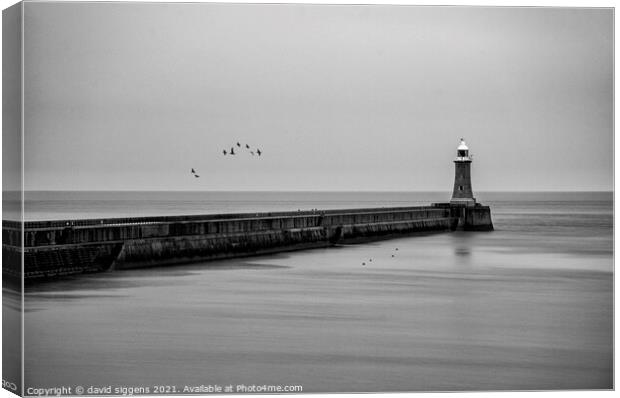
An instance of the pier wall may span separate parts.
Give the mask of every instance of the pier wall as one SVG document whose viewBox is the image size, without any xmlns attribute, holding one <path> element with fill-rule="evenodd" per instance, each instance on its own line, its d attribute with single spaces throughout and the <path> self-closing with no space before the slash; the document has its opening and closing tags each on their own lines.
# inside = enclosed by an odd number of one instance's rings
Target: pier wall
<svg viewBox="0 0 620 398">
<path fill-rule="evenodd" d="M 491 217 L 490 207 L 481 205 L 477 203 L 474 205 L 447 203 L 434 203 L 433 208 L 449 209 L 451 217 L 455 218 L 457 222 L 455 229 L 469 231 L 490 231 L 494 229 Z"/>
<path fill-rule="evenodd" d="M 463 229 L 467 231 L 488 231 L 493 230 L 493 226 L 490 209 L 488 206 L 476 206 L 471 208 L 468 208 L 464 214 L 464 220 Z"/>
<path fill-rule="evenodd" d="M 26 279 L 117 269 L 124 269 L 192 262 L 329 246 L 337 243 L 360 242 L 425 231 L 448 231 L 487 222 L 483 208 L 476 212 L 457 212 L 451 207 L 424 206 L 416 207 L 243 214 L 74 220 L 31 222 L 24 223 L 23 235 L 20 222 L 3 221 L 3 261 L 3 273 L 7 276 L 20 277 L 21 269 L 10 264 L 20 264 L 21 239 L 24 245 L 24 275 Z M 490 224 L 490 209 L 487 218 Z"/>
</svg>

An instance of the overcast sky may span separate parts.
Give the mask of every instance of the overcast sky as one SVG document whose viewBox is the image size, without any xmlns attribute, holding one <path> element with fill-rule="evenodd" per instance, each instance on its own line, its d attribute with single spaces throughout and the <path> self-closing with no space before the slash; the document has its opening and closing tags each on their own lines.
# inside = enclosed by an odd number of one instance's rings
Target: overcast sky
<svg viewBox="0 0 620 398">
<path fill-rule="evenodd" d="M 367 6 L 114 3 L 25 3 L 25 189 L 246 190 L 452 190 L 455 153 L 459 138 L 464 136 L 474 156 L 472 183 L 474 190 L 612 190 L 613 158 L 613 13 L 611 9 L 476 8 L 393 6 Z M 238 141 L 264 151 L 260 158 L 240 149 L 235 157 L 221 154 Z M 201 177 L 190 175 L 193 166 Z"/>
</svg>

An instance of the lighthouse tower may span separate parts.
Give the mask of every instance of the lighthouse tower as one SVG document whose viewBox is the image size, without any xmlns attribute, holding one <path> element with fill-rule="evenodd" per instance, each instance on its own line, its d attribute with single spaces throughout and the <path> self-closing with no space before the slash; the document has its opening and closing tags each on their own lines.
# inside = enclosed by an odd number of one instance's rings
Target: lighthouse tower
<svg viewBox="0 0 620 398">
<path fill-rule="evenodd" d="M 455 180 L 452 198 L 449 204 L 454 205 L 475 206 L 476 202 L 473 193 L 471 185 L 471 175 L 470 168 L 472 160 L 469 154 L 469 149 L 462 137 L 460 143 L 457 149 L 457 156 L 454 161 L 455 165 Z"/>
</svg>

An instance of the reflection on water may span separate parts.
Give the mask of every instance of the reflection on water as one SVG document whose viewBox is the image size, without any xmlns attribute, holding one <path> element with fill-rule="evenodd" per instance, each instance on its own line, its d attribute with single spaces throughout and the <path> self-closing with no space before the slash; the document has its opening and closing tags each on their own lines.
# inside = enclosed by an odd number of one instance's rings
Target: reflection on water
<svg viewBox="0 0 620 398">
<path fill-rule="evenodd" d="M 416 236 L 365 244 L 164 268 L 115 272 L 74 277 L 29 287 L 26 297 L 26 386 L 85 385 L 114 385 L 301 384 L 306 392 L 532 389 L 607 389 L 612 387 L 612 203 L 565 203 L 572 217 L 555 216 L 559 205 L 498 202 L 493 206 L 495 233 L 446 233 Z"/>
</svg>

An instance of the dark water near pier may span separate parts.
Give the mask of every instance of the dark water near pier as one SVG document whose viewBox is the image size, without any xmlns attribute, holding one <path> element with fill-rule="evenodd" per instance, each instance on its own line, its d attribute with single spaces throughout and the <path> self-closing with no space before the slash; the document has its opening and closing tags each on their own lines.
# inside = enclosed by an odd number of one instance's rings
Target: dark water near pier
<svg viewBox="0 0 620 398">
<path fill-rule="evenodd" d="M 491 206 L 496 231 L 488 233 L 444 233 L 401 238 L 373 243 L 155 269 L 113 272 L 68 278 L 27 288 L 25 322 L 26 387 L 80 386 L 126 386 L 183 385 L 242 384 L 302 385 L 306 392 L 538 389 L 607 389 L 612 387 L 613 243 L 613 205 L 611 193 L 482 193 L 478 199 Z M 148 196 L 144 193 L 71 194 L 70 201 L 40 193 L 26 204 L 27 219 L 43 219 L 256 211 L 416 205 L 445 200 L 447 193 L 218 193 L 206 198 L 197 193 Z"/>
</svg>

